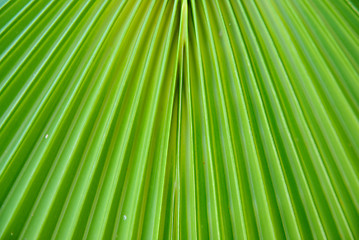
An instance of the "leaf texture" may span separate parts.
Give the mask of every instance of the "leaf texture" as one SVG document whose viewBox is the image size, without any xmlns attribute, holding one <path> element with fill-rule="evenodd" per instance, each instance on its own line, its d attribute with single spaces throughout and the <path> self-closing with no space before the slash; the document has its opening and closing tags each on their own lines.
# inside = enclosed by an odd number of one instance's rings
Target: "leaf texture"
<svg viewBox="0 0 359 240">
<path fill-rule="evenodd" d="M 357 1 L 343 0 L 147 0 L 62 0 L 0 0 L 0 239 L 169 239 L 283 239 L 359 239 L 359 14 Z"/>
</svg>

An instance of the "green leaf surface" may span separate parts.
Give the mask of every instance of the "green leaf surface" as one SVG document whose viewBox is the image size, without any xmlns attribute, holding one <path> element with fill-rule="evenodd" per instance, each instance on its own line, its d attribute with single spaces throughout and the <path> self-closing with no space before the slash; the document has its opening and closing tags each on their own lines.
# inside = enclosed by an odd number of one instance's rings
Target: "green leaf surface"
<svg viewBox="0 0 359 240">
<path fill-rule="evenodd" d="M 354 0 L 107 0 L 0 0 L 0 239 L 309 239 L 359 239 L 359 3 Z"/>
</svg>

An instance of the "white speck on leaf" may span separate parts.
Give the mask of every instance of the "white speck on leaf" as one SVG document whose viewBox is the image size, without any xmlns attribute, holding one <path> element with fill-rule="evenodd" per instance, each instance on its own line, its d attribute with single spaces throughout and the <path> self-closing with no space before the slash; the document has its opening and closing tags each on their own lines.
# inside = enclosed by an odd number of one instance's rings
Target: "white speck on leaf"
<svg viewBox="0 0 359 240">
<path fill-rule="evenodd" d="M 48 138 L 48 134 L 46 134 L 45 137 L 46 140 Z"/>
<path fill-rule="evenodd" d="M 127 217 L 125 214 L 123 217 L 124 221 L 128 218 Z"/>
</svg>

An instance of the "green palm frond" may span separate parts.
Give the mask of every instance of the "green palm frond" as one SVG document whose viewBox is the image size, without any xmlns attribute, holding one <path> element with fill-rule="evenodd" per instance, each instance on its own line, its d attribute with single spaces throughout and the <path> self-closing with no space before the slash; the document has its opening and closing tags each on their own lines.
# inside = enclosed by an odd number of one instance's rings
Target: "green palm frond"
<svg viewBox="0 0 359 240">
<path fill-rule="evenodd" d="M 0 239 L 138 239 L 196 239 L 282 239 L 359 239 L 359 3 L 355 0 L 99 0 L 0 0 Z"/>
</svg>

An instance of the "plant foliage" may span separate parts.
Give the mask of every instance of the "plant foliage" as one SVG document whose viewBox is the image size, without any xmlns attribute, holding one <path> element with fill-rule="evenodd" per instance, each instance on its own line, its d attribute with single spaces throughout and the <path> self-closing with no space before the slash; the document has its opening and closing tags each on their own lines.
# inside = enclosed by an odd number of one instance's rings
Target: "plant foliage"
<svg viewBox="0 0 359 240">
<path fill-rule="evenodd" d="M 0 0 L 0 239 L 108 239 L 113 238 L 180 239 L 273 239 L 278 238 L 303 239 L 359 239 L 359 14 L 357 1 L 340 0 Z"/>
</svg>

